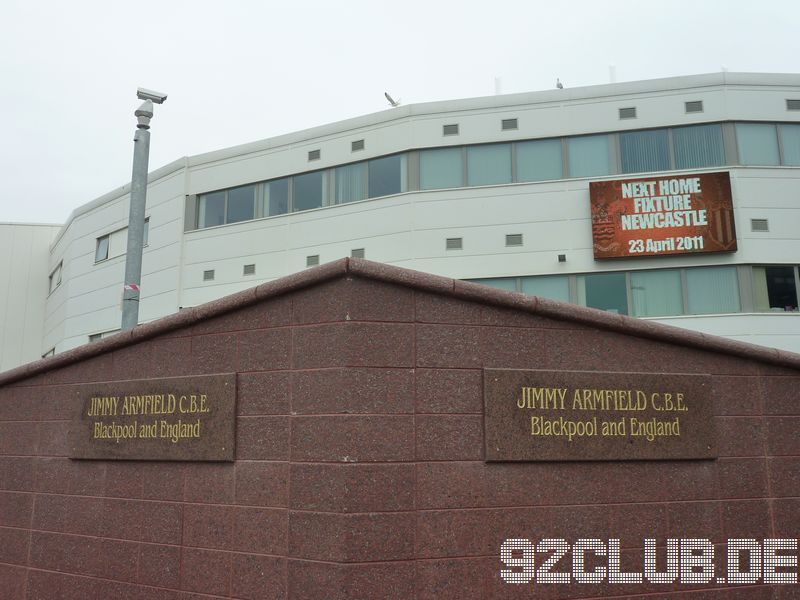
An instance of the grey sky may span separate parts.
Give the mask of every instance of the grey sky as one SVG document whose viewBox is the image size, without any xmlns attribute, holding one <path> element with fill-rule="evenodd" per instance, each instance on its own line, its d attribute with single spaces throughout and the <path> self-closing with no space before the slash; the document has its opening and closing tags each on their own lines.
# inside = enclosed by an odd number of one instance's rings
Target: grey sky
<svg viewBox="0 0 800 600">
<path fill-rule="evenodd" d="M 445 1 L 217 1 L 3 0 L 0 30 L 0 111 L 3 121 L 0 149 L 0 221 L 64 222 L 74 208 L 130 181 L 137 85 L 166 92 L 169 98 L 152 119 L 151 171 L 175 159 L 389 108 L 382 94 L 386 90 L 405 104 L 494 94 L 494 77 L 500 77 L 504 94 L 552 88 L 558 76 L 569 87 L 607 82 L 612 63 L 619 81 L 721 71 L 792 72 L 798 70 L 800 7 L 798 0 L 679 0 Z"/>
</svg>

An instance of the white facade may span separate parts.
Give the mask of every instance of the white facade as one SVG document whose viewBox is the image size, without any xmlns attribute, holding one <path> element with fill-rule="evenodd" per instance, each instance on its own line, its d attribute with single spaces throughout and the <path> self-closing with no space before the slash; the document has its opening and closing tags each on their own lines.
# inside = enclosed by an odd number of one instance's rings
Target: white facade
<svg viewBox="0 0 800 600">
<path fill-rule="evenodd" d="M 787 266 L 796 272 L 800 259 L 800 161 L 794 163 L 794 128 L 800 124 L 800 75 L 723 73 L 404 106 L 280 137 L 176 161 L 151 173 L 147 199 L 149 238 L 144 254 L 140 322 L 148 321 L 306 268 L 318 255 L 320 264 L 362 249 L 368 259 L 462 279 L 518 278 L 499 284 L 524 286 L 523 277 L 566 275 L 572 301 L 580 301 L 584 274 L 662 269 L 690 269 L 718 265 L 735 267 L 739 309 L 725 313 L 663 315 L 655 320 L 747 341 L 800 352 L 800 313 L 760 305 L 752 266 Z M 593 258 L 588 182 L 654 175 L 729 171 L 739 249 L 732 253 L 597 261 Z M 127 186 L 76 209 L 48 249 L 40 239 L 48 266 L 29 273 L 38 278 L 28 310 L 41 310 L 43 331 L 16 354 L 6 348 L 15 335 L 3 334 L 3 370 L 21 362 L 86 343 L 89 337 L 119 329 L 124 253 L 114 240 L 124 239 L 129 197 Z M 677 170 L 674 159 L 667 169 L 624 172 L 619 147 L 621 133 L 652 129 L 665 130 L 672 150 L 676 128 L 711 123 L 720 133 L 722 163 Z M 488 167 L 471 155 L 473 145 L 549 139 L 560 148 L 561 175 L 540 181 L 520 181 L 520 167 L 513 166 L 511 180 L 489 185 L 471 182 L 472 173 Z M 350 175 L 335 167 L 397 154 L 401 184 L 391 195 L 349 201 L 370 194 L 342 186 Z M 290 176 L 292 194 L 300 194 L 303 173 L 321 171 L 322 190 L 318 208 L 269 216 L 268 195 Z M 242 222 L 202 227 L 219 197 L 203 195 L 255 183 L 252 213 Z M 599 133 L 610 150 L 606 174 L 579 177 L 573 163 L 573 137 Z M 463 184 L 422 190 L 433 162 L 432 148 L 462 148 Z M 750 158 L 745 133 L 760 141 L 763 128 L 747 129 L 746 123 L 775 124 L 777 161 Z M 48 274 L 61 264 L 61 283 L 47 296 Z M 767 220 L 767 231 L 752 231 L 751 219 Z M 522 146 L 508 145 L 510 160 L 518 162 Z M 522 245 L 506 246 L 506 235 L 522 235 Z M 636 118 L 620 118 L 620 108 L 635 108 Z M 448 249 L 447 239 L 461 238 L 462 249 Z M 687 112 L 687 103 L 702 101 L 700 112 Z M 97 249 L 108 235 L 108 259 Z M 0 271 L 13 282 L 20 278 L 18 271 Z M 371 163 L 352 168 L 367 177 Z M 233 207 L 235 194 L 224 194 Z M 263 183 L 276 179 L 274 188 Z"/>
</svg>

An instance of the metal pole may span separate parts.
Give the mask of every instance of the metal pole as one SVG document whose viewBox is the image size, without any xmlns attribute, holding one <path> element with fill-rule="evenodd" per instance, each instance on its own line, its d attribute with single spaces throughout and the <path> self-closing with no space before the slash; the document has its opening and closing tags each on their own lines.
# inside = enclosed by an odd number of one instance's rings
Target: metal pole
<svg viewBox="0 0 800 600">
<path fill-rule="evenodd" d="M 149 122 L 153 115 L 153 103 L 147 99 L 135 113 L 139 121 L 135 135 L 131 186 L 126 259 L 122 307 L 121 330 L 133 329 L 138 323 L 144 228 L 150 140 Z"/>
</svg>

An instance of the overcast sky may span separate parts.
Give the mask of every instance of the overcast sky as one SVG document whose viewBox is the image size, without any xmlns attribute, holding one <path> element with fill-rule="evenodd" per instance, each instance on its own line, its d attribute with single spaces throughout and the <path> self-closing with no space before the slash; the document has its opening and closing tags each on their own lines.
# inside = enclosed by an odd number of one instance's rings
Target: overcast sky
<svg viewBox="0 0 800 600">
<path fill-rule="evenodd" d="M 0 16 L 0 116 L 3 121 L 0 149 L 0 222 L 19 221 L 63 223 L 73 209 L 130 181 L 137 86 L 168 92 L 168 101 L 157 109 L 152 124 L 150 171 L 176 159 L 389 108 L 382 94 L 385 90 L 405 104 L 494 94 L 497 76 L 504 94 L 553 88 L 557 77 L 569 87 L 609 82 L 609 65 L 615 65 L 617 82 L 720 71 L 787 72 L 798 71 L 800 8 L 799 0 L 561 0 L 354 1 L 174 0 L 119 2 L 112 0 L 2 0 Z"/>
</svg>

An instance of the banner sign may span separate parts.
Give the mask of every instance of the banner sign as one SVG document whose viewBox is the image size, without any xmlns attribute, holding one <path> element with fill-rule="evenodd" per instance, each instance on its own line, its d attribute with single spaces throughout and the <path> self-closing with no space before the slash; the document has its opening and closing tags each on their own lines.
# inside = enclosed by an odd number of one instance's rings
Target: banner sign
<svg viewBox="0 0 800 600">
<path fill-rule="evenodd" d="M 732 252 L 737 250 L 729 172 L 717 172 L 686 175 L 590 182 L 590 194 L 594 259 L 722 252 Z"/>
</svg>

